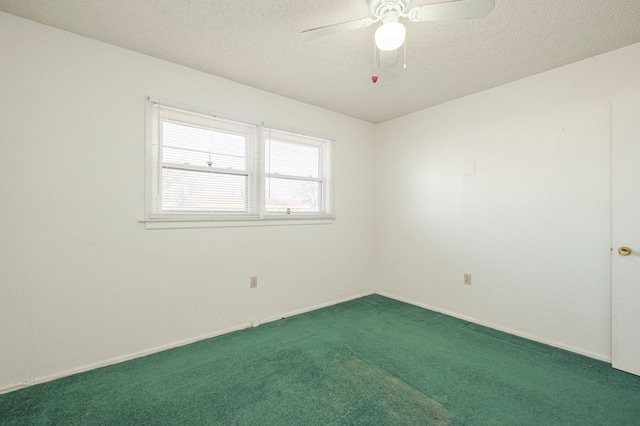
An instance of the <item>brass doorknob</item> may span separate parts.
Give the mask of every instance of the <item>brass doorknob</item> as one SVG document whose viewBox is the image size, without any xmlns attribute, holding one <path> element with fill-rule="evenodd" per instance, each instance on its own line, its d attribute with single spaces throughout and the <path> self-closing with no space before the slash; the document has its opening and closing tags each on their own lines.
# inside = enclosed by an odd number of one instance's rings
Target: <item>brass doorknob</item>
<svg viewBox="0 0 640 426">
<path fill-rule="evenodd" d="M 630 247 L 624 246 L 622 246 L 618 248 L 618 253 L 623 256 L 627 256 L 631 254 L 632 253 L 632 249 Z"/>
</svg>

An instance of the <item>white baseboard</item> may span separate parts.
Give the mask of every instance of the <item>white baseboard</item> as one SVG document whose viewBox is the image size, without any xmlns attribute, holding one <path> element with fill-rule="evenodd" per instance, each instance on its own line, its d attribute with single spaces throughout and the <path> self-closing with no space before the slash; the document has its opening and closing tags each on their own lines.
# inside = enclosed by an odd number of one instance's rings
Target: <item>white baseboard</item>
<svg viewBox="0 0 640 426">
<path fill-rule="evenodd" d="M 38 384 L 44 383 L 72 375 L 124 362 L 193 343 L 237 331 L 285 318 L 327 307 L 373 294 L 375 292 L 368 292 L 304 308 L 268 318 L 259 320 L 255 320 L 232 327 L 207 334 L 198 336 L 124 355 L 115 357 L 109 359 L 56 373 L 49 375 L 37 377 L 31 380 L 0 388 L 0 394 L 3 394 Z"/>
<path fill-rule="evenodd" d="M 454 312 L 381 291 L 364 293 L 343 298 L 292 311 L 260 320 L 255 320 L 215 332 L 152 348 L 112 358 L 95 363 L 45 376 L 38 377 L 33 380 L 27 381 L 6 387 L 0 389 L 0 394 L 6 393 L 30 386 L 47 382 L 72 375 L 120 363 L 215 337 L 248 328 L 320 309 L 366 296 L 376 294 L 426 309 L 437 312 L 514 335 L 603 361 L 611 363 L 611 358 L 603 355 L 597 354 L 557 342 L 541 338 L 486 322 Z"/>
<path fill-rule="evenodd" d="M 510 334 L 527 339 L 565 350 L 592 358 L 606 362 L 611 363 L 611 357 L 605 355 L 593 353 L 585 350 L 561 343 L 531 335 L 515 330 L 503 327 L 454 312 L 398 296 L 382 291 L 377 291 L 376 294 L 426 309 L 467 321 L 483 326 Z"/>
<path fill-rule="evenodd" d="M 286 314 L 282 315 L 274 316 L 266 319 L 260 320 L 260 324 L 268 323 L 274 321 L 309 312 L 331 306 L 364 297 L 375 294 L 377 294 L 373 291 L 364 293 L 357 295 L 328 302 L 320 304 L 290 312 Z"/>
</svg>

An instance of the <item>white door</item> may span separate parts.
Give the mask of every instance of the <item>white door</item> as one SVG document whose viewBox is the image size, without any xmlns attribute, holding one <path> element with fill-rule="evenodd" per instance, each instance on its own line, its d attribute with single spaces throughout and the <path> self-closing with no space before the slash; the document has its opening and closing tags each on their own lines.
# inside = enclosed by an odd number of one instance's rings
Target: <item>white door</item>
<svg viewBox="0 0 640 426">
<path fill-rule="evenodd" d="M 640 375 L 640 96 L 619 98 L 613 102 L 613 131 L 612 135 L 613 143 L 612 251 L 612 363 L 615 368 Z M 625 246 L 632 250 L 628 255 Z"/>
</svg>

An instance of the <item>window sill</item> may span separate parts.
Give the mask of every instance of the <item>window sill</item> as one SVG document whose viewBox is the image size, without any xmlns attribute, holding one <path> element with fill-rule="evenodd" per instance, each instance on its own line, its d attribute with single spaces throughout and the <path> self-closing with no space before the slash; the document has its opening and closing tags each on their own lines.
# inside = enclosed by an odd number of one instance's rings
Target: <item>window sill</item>
<svg viewBox="0 0 640 426">
<path fill-rule="evenodd" d="M 335 215 L 319 215 L 315 216 L 292 216 L 285 218 L 281 216 L 271 216 L 260 219 L 227 219 L 193 218 L 159 218 L 140 220 L 145 226 L 146 230 L 167 229 L 215 228 L 238 227 L 286 226 L 315 225 L 331 225 L 336 218 Z"/>
</svg>

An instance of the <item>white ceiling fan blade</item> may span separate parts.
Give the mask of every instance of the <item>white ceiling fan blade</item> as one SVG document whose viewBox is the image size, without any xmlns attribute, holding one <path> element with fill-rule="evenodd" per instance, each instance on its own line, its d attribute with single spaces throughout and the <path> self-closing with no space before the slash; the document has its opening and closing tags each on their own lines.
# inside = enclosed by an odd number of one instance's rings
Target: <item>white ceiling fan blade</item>
<svg viewBox="0 0 640 426">
<path fill-rule="evenodd" d="M 462 19 L 481 18 L 489 14 L 494 7 L 494 0 L 459 0 L 440 3 L 422 5 L 411 9 L 408 13 L 409 20 L 416 22 L 426 21 L 449 20 Z"/>
<path fill-rule="evenodd" d="M 346 22 L 325 26 L 312 29 L 306 30 L 301 33 L 302 38 L 309 40 L 332 35 L 356 29 L 366 28 L 375 22 L 373 19 L 369 18 L 362 19 Z"/>
</svg>

